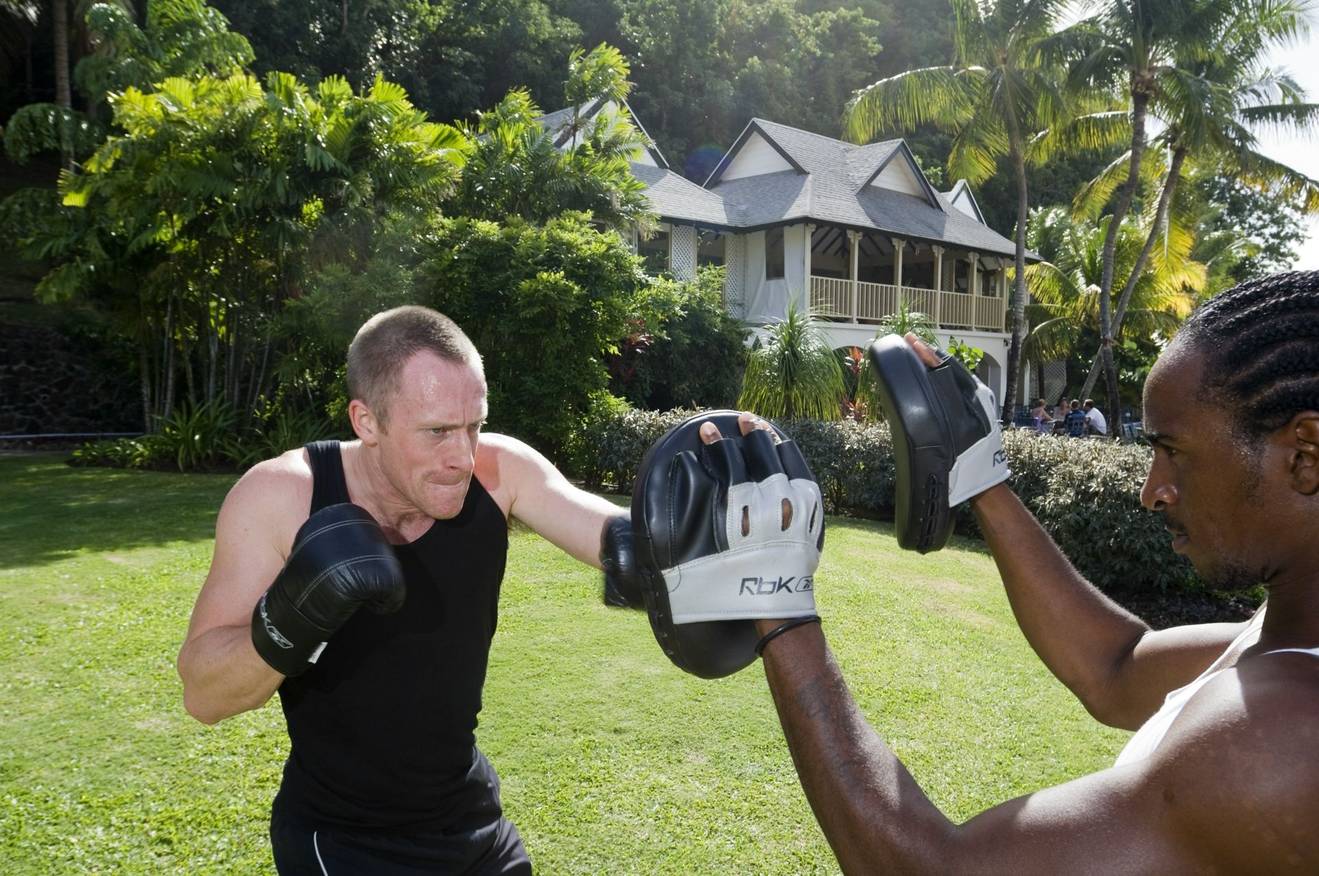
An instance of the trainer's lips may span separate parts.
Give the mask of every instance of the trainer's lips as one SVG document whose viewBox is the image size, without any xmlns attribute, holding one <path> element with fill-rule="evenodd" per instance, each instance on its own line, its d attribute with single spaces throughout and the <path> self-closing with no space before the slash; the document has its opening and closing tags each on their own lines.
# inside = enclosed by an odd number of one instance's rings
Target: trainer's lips
<svg viewBox="0 0 1319 876">
<path fill-rule="evenodd" d="M 1172 535 L 1171 548 L 1176 553 L 1182 553 L 1185 547 L 1189 542 L 1189 538 L 1185 531 L 1169 526 L 1164 528 Z"/>
</svg>

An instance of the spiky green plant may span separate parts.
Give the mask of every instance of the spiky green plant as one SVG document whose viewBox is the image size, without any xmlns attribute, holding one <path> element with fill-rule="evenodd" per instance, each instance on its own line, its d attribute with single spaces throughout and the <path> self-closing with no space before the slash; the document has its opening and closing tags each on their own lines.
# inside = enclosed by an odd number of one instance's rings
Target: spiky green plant
<svg viewBox="0 0 1319 876">
<path fill-rule="evenodd" d="M 750 353 L 738 406 L 769 418 L 836 420 L 841 417 L 841 403 L 845 395 L 844 377 L 838 360 L 827 342 L 812 323 L 810 317 L 794 307 L 790 307 L 785 321 L 765 326 L 763 339 Z"/>
</svg>

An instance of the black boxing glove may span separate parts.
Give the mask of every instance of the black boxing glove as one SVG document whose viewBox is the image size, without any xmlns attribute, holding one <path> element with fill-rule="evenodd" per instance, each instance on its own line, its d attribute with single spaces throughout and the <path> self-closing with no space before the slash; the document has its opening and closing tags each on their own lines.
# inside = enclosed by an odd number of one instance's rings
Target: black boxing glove
<svg viewBox="0 0 1319 876">
<path fill-rule="evenodd" d="M 603 602 L 609 606 L 633 608 L 645 608 L 637 569 L 631 521 L 629 516 L 617 516 L 609 519 L 603 528 L 601 550 L 599 557 L 604 575 Z"/>
<path fill-rule="evenodd" d="M 407 594 L 401 566 L 379 525 L 369 513 L 355 504 L 345 503 L 325 507 L 310 516 L 297 533 L 290 556 L 278 576 L 254 608 L 250 633 L 257 652 L 273 669 L 287 676 L 298 676 L 314 664 L 331 636 L 363 605 L 382 615 L 401 608 Z"/>
</svg>

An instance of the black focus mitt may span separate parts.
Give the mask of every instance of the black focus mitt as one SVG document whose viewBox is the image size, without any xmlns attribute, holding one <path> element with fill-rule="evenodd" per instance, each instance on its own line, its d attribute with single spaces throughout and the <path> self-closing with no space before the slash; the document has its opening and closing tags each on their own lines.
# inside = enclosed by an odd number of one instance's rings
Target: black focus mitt
<svg viewBox="0 0 1319 876">
<path fill-rule="evenodd" d="M 1007 479 L 1011 473 L 1006 462 L 993 392 L 965 369 L 958 360 L 940 352 L 941 365 L 929 369 L 902 336 L 890 334 L 873 342 L 868 353 L 875 372 L 881 403 L 891 430 L 896 466 L 896 532 L 900 547 L 925 553 L 937 550 L 945 545 L 954 523 L 953 507 Z"/>
<path fill-rule="evenodd" d="M 693 417 L 670 430 L 648 451 L 638 473 L 630 512 L 642 592 L 653 631 L 665 654 L 682 670 L 710 679 L 735 673 L 756 659 L 756 619 L 815 616 L 813 580 L 823 542 L 824 525 L 821 493 L 798 446 L 779 431 L 755 430 L 743 437 L 736 412 L 720 411 Z M 706 445 L 697 430 L 706 420 L 718 427 L 722 439 Z"/>
</svg>

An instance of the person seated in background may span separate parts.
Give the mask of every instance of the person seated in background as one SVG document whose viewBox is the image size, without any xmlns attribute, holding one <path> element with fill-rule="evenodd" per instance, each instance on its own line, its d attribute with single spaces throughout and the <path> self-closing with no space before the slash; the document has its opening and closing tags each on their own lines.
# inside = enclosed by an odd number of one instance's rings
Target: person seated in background
<svg viewBox="0 0 1319 876">
<path fill-rule="evenodd" d="M 1102 413 L 1095 405 L 1092 399 L 1086 399 L 1083 406 L 1084 410 L 1085 428 L 1086 435 L 1101 437 L 1107 437 L 1107 426 L 1106 419 Z"/>
<path fill-rule="evenodd" d="M 1081 409 L 1080 400 L 1072 399 L 1070 403 L 1070 409 L 1063 418 L 1065 434 L 1074 438 L 1081 438 L 1085 436 L 1086 422 L 1086 415 Z"/>
<path fill-rule="evenodd" d="M 1031 411 L 1031 418 L 1035 431 L 1042 434 L 1046 434 L 1052 431 L 1053 425 L 1053 419 L 1048 410 L 1044 398 L 1037 398 Z"/>
</svg>

